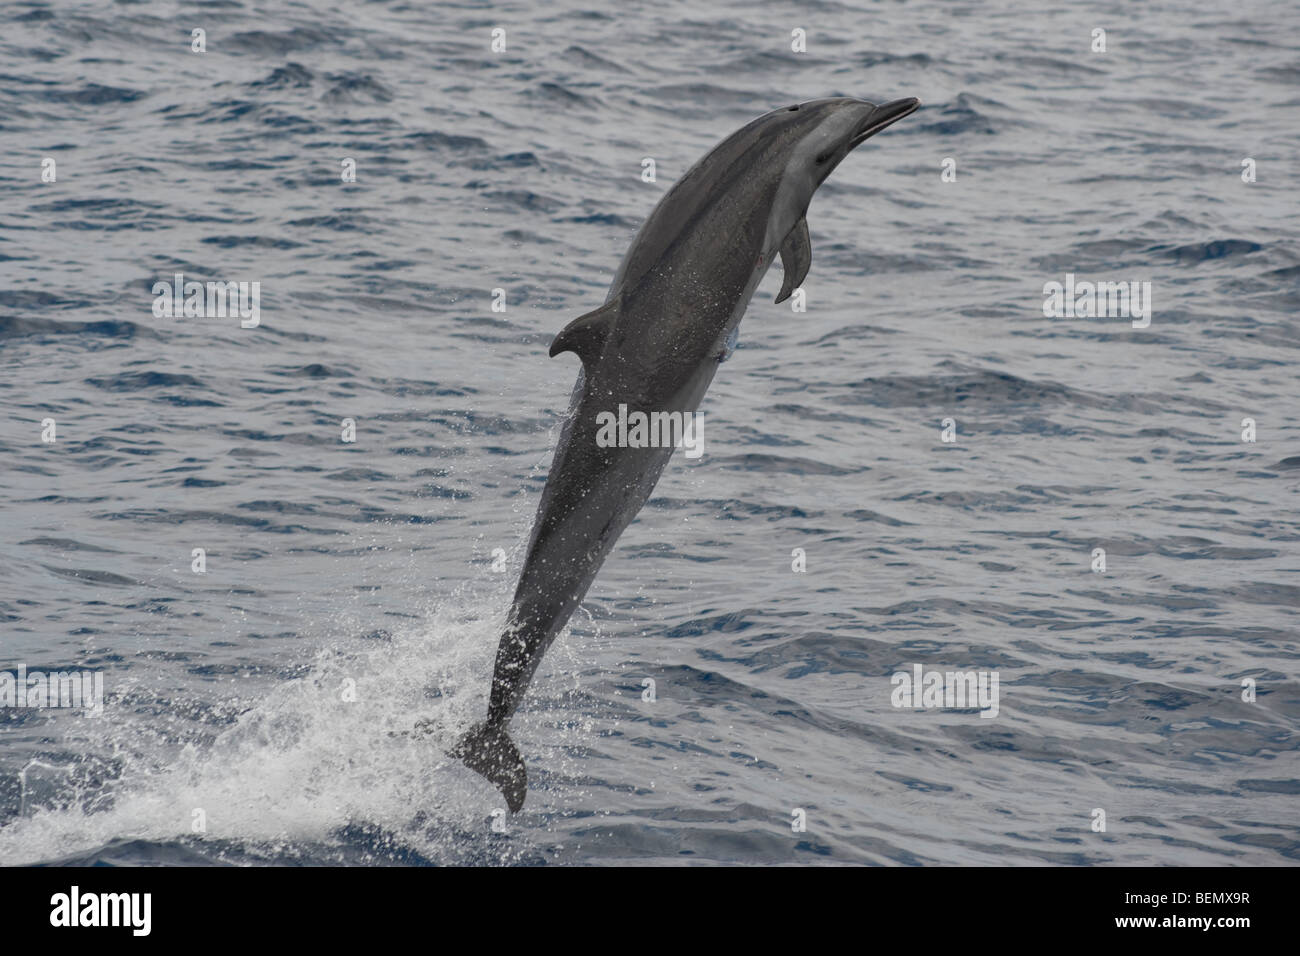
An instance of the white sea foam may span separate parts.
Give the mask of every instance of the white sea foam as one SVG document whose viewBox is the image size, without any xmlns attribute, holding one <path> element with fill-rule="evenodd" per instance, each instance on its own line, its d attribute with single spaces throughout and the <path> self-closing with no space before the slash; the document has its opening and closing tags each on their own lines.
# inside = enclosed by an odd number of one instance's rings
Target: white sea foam
<svg viewBox="0 0 1300 956">
<path fill-rule="evenodd" d="M 207 744 L 198 740 L 170 748 L 148 730 L 153 716 L 111 707 L 104 720 L 77 726 L 74 733 L 91 754 L 110 755 L 120 769 L 111 781 L 98 787 L 81 786 L 81 798 L 62 808 L 34 806 L 0 831 L 0 861 L 12 865 L 55 860 L 88 853 L 113 841 L 230 841 L 247 854 L 277 856 L 303 845 L 331 844 L 340 829 L 355 824 L 379 828 L 405 847 L 435 858 L 448 852 L 439 841 L 487 832 L 484 821 L 501 798 L 442 750 L 483 713 L 487 683 L 500 626 L 499 616 L 476 616 L 470 608 L 446 606 L 425 624 L 413 625 L 386 640 L 348 641 L 345 647 L 322 647 L 305 676 L 278 682 Z M 31 771 L 53 779 L 61 770 L 42 760 Z M 194 833 L 197 811 L 201 811 L 207 832 Z"/>
</svg>

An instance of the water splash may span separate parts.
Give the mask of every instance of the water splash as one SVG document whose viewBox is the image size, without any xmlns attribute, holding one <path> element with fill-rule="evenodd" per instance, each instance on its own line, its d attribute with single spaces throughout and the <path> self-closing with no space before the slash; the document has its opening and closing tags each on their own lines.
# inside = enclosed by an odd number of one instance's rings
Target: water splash
<svg viewBox="0 0 1300 956">
<path fill-rule="evenodd" d="M 98 856 L 100 850 L 138 841 L 183 847 L 210 860 L 237 862 L 309 857 L 314 862 L 368 855 L 375 860 L 515 862 L 536 851 L 516 840 L 503 840 L 484 823 L 499 795 L 442 751 L 481 714 L 500 622 L 473 605 L 452 601 L 439 608 L 429 621 L 374 639 L 320 647 L 303 676 L 278 682 L 212 734 L 213 715 L 191 739 L 169 742 L 157 733 L 155 714 L 113 707 L 104 719 L 79 722 L 64 744 L 83 753 L 71 765 L 32 760 L 22 773 L 22 814 L 0 830 L 0 860 L 9 865 Z M 55 787 L 28 791 L 28 768 L 40 768 L 62 778 Z"/>
</svg>

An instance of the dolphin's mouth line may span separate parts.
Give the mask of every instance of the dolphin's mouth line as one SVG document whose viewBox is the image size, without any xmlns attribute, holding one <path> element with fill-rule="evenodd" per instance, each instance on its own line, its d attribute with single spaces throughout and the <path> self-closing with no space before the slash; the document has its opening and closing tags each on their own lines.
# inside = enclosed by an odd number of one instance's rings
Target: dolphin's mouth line
<svg viewBox="0 0 1300 956">
<path fill-rule="evenodd" d="M 913 97 L 909 97 L 876 106 L 872 113 L 868 116 L 863 128 L 849 141 L 849 149 L 855 148 L 867 139 L 918 109 L 921 101 Z"/>
</svg>

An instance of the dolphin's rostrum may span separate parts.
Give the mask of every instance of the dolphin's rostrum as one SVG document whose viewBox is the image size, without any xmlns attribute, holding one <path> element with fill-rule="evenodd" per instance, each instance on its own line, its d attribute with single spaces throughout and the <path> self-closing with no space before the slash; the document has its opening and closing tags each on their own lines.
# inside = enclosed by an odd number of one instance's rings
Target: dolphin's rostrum
<svg viewBox="0 0 1300 956">
<path fill-rule="evenodd" d="M 848 97 L 815 100 L 768 113 L 735 132 L 697 162 L 661 199 L 626 252 L 603 306 L 571 322 L 555 339 L 549 353 L 575 352 L 583 364 L 538 510 L 522 574 L 497 652 L 487 719 L 459 741 L 451 753 L 500 788 L 512 812 L 522 807 L 528 786 L 524 762 L 506 730 L 546 650 L 578 606 L 612 546 L 648 498 L 674 447 L 600 447 L 596 416 L 626 405 L 629 413 L 694 413 L 729 347 L 753 293 L 777 253 L 782 257 L 784 280 L 776 301 L 781 303 L 805 280 L 812 259 L 805 213 L 816 189 L 851 149 L 920 106 L 913 97 L 879 105 Z"/>
</svg>

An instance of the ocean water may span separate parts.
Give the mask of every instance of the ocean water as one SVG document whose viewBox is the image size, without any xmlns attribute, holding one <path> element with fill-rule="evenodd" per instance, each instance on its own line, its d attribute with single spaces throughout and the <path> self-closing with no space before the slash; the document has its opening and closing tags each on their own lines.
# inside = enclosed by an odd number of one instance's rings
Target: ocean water
<svg viewBox="0 0 1300 956">
<path fill-rule="evenodd" d="M 0 15 L 0 668 L 102 673 L 104 714 L 0 707 L 0 863 L 203 863 L 1291 865 L 1300 857 L 1299 320 L 1300 10 L 1288 3 L 1009 4 L 857 3 L 426 4 L 13 2 Z M 559 328 L 599 304 L 636 228 L 670 184 L 725 135 L 767 110 L 826 95 L 922 99 L 923 108 L 852 153 L 813 200 L 806 312 L 775 304 L 780 267 L 766 277 L 704 403 L 708 452 L 696 462 L 678 454 L 540 670 L 513 728 L 533 783 L 524 812 L 505 819 L 498 793 L 442 752 L 484 709 L 493 656 L 578 362 L 545 354 Z M 1044 284 L 1067 278 L 1151 283 L 1149 327 L 1118 317 L 1044 317 Z M 999 710 L 894 707 L 891 676 L 915 668 L 997 673 Z M 260 321 L 153 315 L 155 282 L 258 281 Z"/>
</svg>

